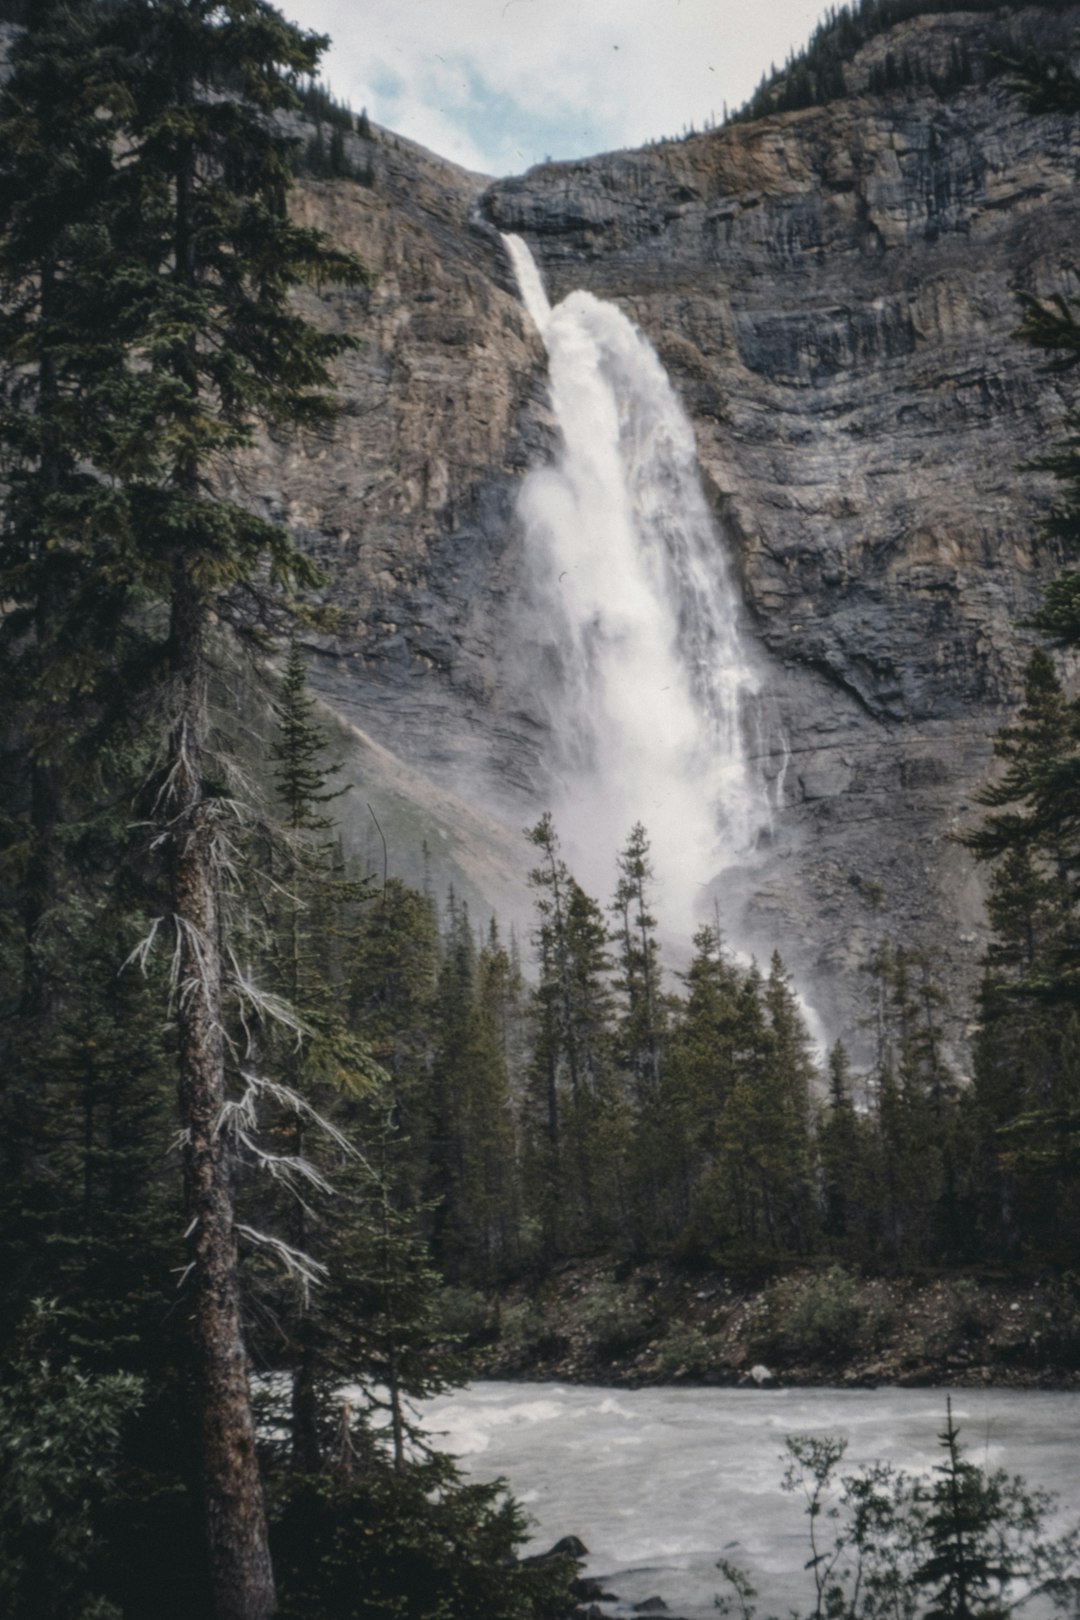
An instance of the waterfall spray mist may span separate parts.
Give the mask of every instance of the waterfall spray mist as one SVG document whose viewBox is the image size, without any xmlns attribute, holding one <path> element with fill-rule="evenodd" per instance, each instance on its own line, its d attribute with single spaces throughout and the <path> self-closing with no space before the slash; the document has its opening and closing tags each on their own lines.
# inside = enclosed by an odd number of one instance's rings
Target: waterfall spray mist
<svg viewBox="0 0 1080 1620">
<path fill-rule="evenodd" d="M 531 616 L 527 634 L 538 675 L 536 695 L 550 724 L 560 791 L 553 808 L 571 865 L 586 888 L 604 898 L 611 888 L 615 853 L 635 821 L 644 822 L 652 842 L 660 911 L 668 931 L 686 936 L 718 874 L 754 863 L 773 816 L 766 776 L 749 752 L 748 737 L 758 731 L 760 682 L 738 630 L 739 600 L 722 541 L 701 486 L 693 432 L 654 349 L 618 307 L 578 290 L 552 309 L 528 247 L 517 237 L 505 237 L 523 299 L 548 349 L 551 404 L 561 439 L 554 465 L 528 474 L 518 501 L 531 572 Z"/>
</svg>

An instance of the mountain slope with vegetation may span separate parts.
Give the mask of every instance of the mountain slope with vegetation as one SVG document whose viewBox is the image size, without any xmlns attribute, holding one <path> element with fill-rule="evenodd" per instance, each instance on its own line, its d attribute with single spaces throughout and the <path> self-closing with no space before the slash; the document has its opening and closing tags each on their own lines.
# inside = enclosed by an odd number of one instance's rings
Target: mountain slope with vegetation
<svg viewBox="0 0 1080 1620">
<path fill-rule="evenodd" d="M 294 186 L 312 138 L 300 118 L 318 47 L 261 0 L 49 0 L 27 13 L 0 104 L 0 436 L 5 484 L 0 553 L 0 1078 L 0 1597 L 14 1620 L 267 1620 L 274 1612 L 320 1620 L 560 1620 L 574 1610 L 573 1557 L 520 1563 L 520 1511 L 427 1450 L 410 1403 L 484 1367 L 635 1378 L 742 1376 L 759 1356 L 788 1376 L 1074 1378 L 1080 1315 L 1071 1264 L 1080 1238 L 1078 974 L 1080 710 L 1058 667 L 1080 642 L 1076 570 L 1058 567 L 1037 614 L 1041 634 L 968 842 L 992 873 L 989 944 L 978 1006 L 949 1004 L 937 949 L 884 916 L 851 995 L 867 1022 L 866 1057 L 816 1051 L 779 950 L 761 967 L 726 948 L 722 915 L 699 929 L 681 972 L 667 970 L 656 920 L 648 828 L 635 822 L 612 855 L 612 893 L 589 895 L 568 866 L 550 813 L 530 820 L 519 875 L 533 902 L 527 939 L 433 882 L 345 848 L 341 751 L 306 683 L 313 655 L 328 689 L 355 690 L 341 580 L 366 579 L 352 625 L 378 623 L 381 651 L 356 661 L 374 709 L 432 626 L 383 618 L 401 588 L 438 612 L 429 566 L 454 505 L 452 470 L 469 484 L 476 577 L 501 556 L 480 489 L 495 457 L 520 470 L 520 419 L 543 442 L 534 353 L 482 217 L 464 237 L 446 222 L 479 198 L 481 182 L 430 159 L 400 214 L 386 196 L 417 171 L 413 153 L 343 124 L 342 162 L 378 144 L 368 169 Z M 388 524 L 424 515 L 399 579 L 389 537 L 380 580 L 365 532 L 335 582 L 319 458 L 367 444 L 349 404 L 391 356 L 416 385 L 406 410 L 376 431 L 385 472 L 399 436 L 418 473 L 403 505 L 380 484 Z M 523 371 L 441 464 L 423 406 L 475 341 L 493 378 L 515 357 Z M 1074 419 L 1041 437 L 1048 556 L 1073 552 L 1080 530 Z M 1065 392 L 1080 348 L 1072 303 L 1032 287 L 1023 334 Z M 461 668 L 445 645 L 385 721 L 433 699 L 429 727 L 446 725 Z M 1010 140 L 1046 103 L 1071 130 L 1080 99 L 1060 78 L 1035 80 L 1009 115 Z M 487 205 L 553 221 L 550 175 L 487 193 Z M 977 1022 L 971 1076 L 958 1074 L 943 1035 L 950 1018 Z M 408 301 L 435 377 L 412 378 L 403 315 Z M 374 288 L 358 230 L 365 220 L 389 285 Z M 863 712 L 892 702 L 881 669 L 865 683 Z M 464 303 L 456 313 L 435 291 L 452 261 Z M 598 225 L 612 247 L 625 195 Z M 336 212 L 349 228 L 333 240 L 314 223 Z M 366 354 L 342 314 L 373 331 Z"/>
</svg>

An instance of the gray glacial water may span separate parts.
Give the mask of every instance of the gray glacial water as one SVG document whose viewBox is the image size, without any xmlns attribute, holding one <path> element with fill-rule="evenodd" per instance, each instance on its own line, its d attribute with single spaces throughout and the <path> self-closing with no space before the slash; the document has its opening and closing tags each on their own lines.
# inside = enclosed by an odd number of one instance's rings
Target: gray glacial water
<svg viewBox="0 0 1080 1620">
<path fill-rule="evenodd" d="M 797 1432 L 836 1433 L 847 1437 L 852 1466 L 884 1458 L 911 1472 L 929 1470 L 941 1459 L 937 1439 L 945 1411 L 945 1392 L 931 1389 L 879 1391 L 656 1389 L 634 1391 L 486 1381 L 424 1405 L 425 1425 L 473 1478 L 504 1476 L 534 1522 L 532 1550 L 544 1550 L 562 1536 L 576 1533 L 590 1550 L 585 1573 L 599 1577 L 628 1604 L 661 1595 L 674 1615 L 699 1620 L 716 1614 L 712 1598 L 722 1585 L 714 1564 L 722 1556 L 746 1568 L 759 1591 L 758 1614 L 784 1613 L 795 1603 L 807 1608 L 805 1521 L 799 1500 L 780 1491 L 784 1437 Z M 1028 1482 L 1059 1494 L 1061 1530 L 1080 1518 L 1080 1394 L 952 1390 L 953 1410 L 970 1460 L 1024 1475 Z"/>
</svg>

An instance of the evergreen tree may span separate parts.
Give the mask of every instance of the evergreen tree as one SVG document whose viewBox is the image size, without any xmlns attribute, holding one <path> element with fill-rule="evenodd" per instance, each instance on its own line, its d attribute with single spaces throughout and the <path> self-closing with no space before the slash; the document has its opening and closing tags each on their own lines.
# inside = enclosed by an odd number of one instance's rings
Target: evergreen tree
<svg viewBox="0 0 1080 1620">
<path fill-rule="evenodd" d="M 280 1150 L 271 1183 L 283 1198 L 266 1189 L 255 1199 L 259 1228 L 285 1232 L 293 1255 L 304 1258 L 333 1225 L 335 1259 L 343 1266 L 359 1236 L 349 1228 L 355 1202 L 345 1197 L 345 1188 L 364 1174 L 361 1153 L 350 1145 L 344 1100 L 379 1086 L 383 1078 L 366 1045 L 348 1027 L 342 1010 L 344 965 L 352 912 L 370 893 L 367 883 L 345 879 L 328 805 L 341 794 L 329 784 L 338 767 L 327 761 L 327 739 L 307 688 L 305 659 L 294 635 L 274 709 L 277 733 L 268 747 L 279 810 L 262 877 L 260 914 L 268 926 L 268 939 L 253 939 L 253 949 L 269 956 L 268 983 L 291 1011 L 285 1027 L 264 1032 L 260 1056 L 279 1079 L 272 1130 Z M 274 1317 L 289 1339 L 292 1377 L 291 1424 L 293 1465 L 303 1472 L 316 1472 L 321 1460 L 321 1398 L 337 1365 L 331 1348 L 354 1324 L 355 1310 L 335 1319 L 301 1269 L 274 1291 Z"/>
<path fill-rule="evenodd" d="M 682 1212 L 679 1181 L 679 1149 L 677 1126 L 665 1099 L 665 1070 L 670 1028 L 670 998 L 664 993 L 656 919 L 651 910 L 651 885 L 654 877 L 646 828 L 637 822 L 617 858 L 618 879 L 611 909 L 617 922 L 610 939 L 617 946 L 616 981 L 622 1004 L 616 1030 L 618 1056 L 626 1090 L 633 1103 L 635 1121 L 632 1183 L 638 1243 L 644 1244 L 674 1237 Z"/>
<path fill-rule="evenodd" d="M 408 887 L 392 876 L 368 909 L 350 949 L 346 983 L 350 1023 L 368 1044 L 389 1079 L 389 1106 L 398 1135 L 394 1178 L 400 1197 L 413 1206 L 421 1200 L 430 1148 L 429 1077 L 435 1038 L 436 998 L 439 963 L 439 939 L 434 905 L 430 897 Z"/>
<path fill-rule="evenodd" d="M 1012 936 L 1003 936 L 997 948 L 997 959 L 1004 967 L 1003 947 L 1011 953 L 1012 979 L 1017 990 L 1046 1003 L 1075 1001 L 1076 903 L 1080 850 L 1076 844 L 1077 810 L 1070 783 L 1080 740 L 1080 707 L 1064 693 L 1050 656 L 1039 648 L 1031 655 L 1025 677 L 1024 700 L 1015 722 L 1004 728 L 995 742 L 995 754 L 1007 764 L 1004 775 L 978 796 L 991 812 L 964 841 L 983 861 L 1012 857 L 1007 888 L 998 887 L 995 921 Z"/>
<path fill-rule="evenodd" d="M 502 1042 L 496 984 L 504 968 L 497 945 L 478 952 L 467 909 L 451 894 L 448 907 L 449 919 L 438 983 L 431 1075 L 432 1140 L 430 1197 L 437 1208 L 433 1251 L 447 1277 L 494 1282 L 516 1248 L 516 1148 L 509 1078 Z"/>
<path fill-rule="evenodd" d="M 777 1174 L 783 1175 L 783 1162 L 774 1150 L 771 1128 L 770 1037 L 762 999 L 762 978 L 756 962 L 742 980 L 736 1003 L 732 1045 L 733 1061 L 732 1082 L 720 1124 L 719 1173 L 713 1184 L 721 1194 L 721 1233 L 749 1250 L 777 1250 L 781 1240 L 775 1209 Z"/>
<path fill-rule="evenodd" d="M 489 1082 L 486 1096 L 482 1098 L 483 1120 L 480 1134 L 482 1185 L 486 1210 L 483 1273 L 486 1279 L 496 1280 L 521 1259 L 521 1231 L 520 1156 L 514 1090 L 515 1068 L 524 1063 L 525 985 L 514 957 L 502 944 L 496 919 L 492 917 L 486 942 L 479 954 L 477 966 L 477 1006 L 487 1052 Z"/>
<path fill-rule="evenodd" d="M 1015 721 L 1001 732 L 994 749 L 1006 765 L 1004 775 L 979 796 L 990 812 L 966 841 L 979 858 L 993 863 L 988 908 L 994 933 L 985 961 L 975 1053 L 975 1096 L 986 1142 L 985 1221 L 999 1239 L 1014 1248 L 1024 1240 L 1044 1251 L 1068 1242 L 1080 1216 L 1077 1135 L 1080 1124 L 1080 1067 L 1076 1058 L 1080 1011 L 1075 988 L 1079 846 L 1076 841 L 1068 795 L 1059 791 L 1077 744 L 1080 709 L 1065 694 L 1049 654 L 1036 649 L 1026 672 L 1024 701 Z"/>
<path fill-rule="evenodd" d="M 535 935 L 540 971 L 536 995 L 533 1055 L 527 1078 L 527 1174 L 542 1233 L 542 1248 L 547 1258 L 618 1228 L 625 1217 L 625 1160 L 628 1142 L 628 1118 L 615 1071 L 607 931 L 599 905 L 581 889 L 561 859 L 557 834 L 549 814 L 527 834 L 543 858 L 531 874 L 539 919 Z"/>
<path fill-rule="evenodd" d="M 834 1245 L 844 1248 L 854 1235 L 858 1220 L 858 1208 L 862 1186 L 862 1159 L 858 1118 L 852 1101 L 849 1057 L 842 1043 L 837 1042 L 828 1055 L 828 1093 L 826 1107 L 818 1129 L 818 1143 L 823 1182 L 823 1234 Z"/>
<path fill-rule="evenodd" d="M 718 930 L 704 925 L 694 936 L 695 955 L 682 978 L 686 994 L 678 1009 L 664 1073 L 664 1104 L 672 1155 L 671 1173 L 680 1192 L 676 1204 L 687 1225 L 687 1241 L 701 1240 L 708 1226 L 709 1183 L 722 1147 L 721 1121 L 734 1079 L 734 1050 L 740 980 L 738 970 L 724 952 Z"/>
<path fill-rule="evenodd" d="M 128 592 L 107 556 L 112 535 L 108 494 L 86 470 L 95 442 L 92 427 L 123 363 L 112 341 L 117 292 L 108 282 L 109 246 L 107 193 L 119 131 L 125 63 L 103 48 L 95 30 L 96 11 L 42 0 L 15 41 L 0 106 L 0 223 L 0 432 L 5 468 L 4 522 L 0 540 L 0 590 L 6 606 L 0 624 L 0 689 L 5 743 L 14 779 L 8 805 L 19 806 L 10 848 L 21 853 L 17 877 L 23 947 L 20 1011 L 24 1019 L 46 1017 L 60 978 L 52 954 L 62 954 L 65 787 L 87 786 L 89 750 L 79 748 L 80 734 L 94 729 L 107 691 Z"/>
<path fill-rule="evenodd" d="M 180 1116 L 190 1252 L 188 1287 L 202 1443 L 202 1479 L 215 1614 L 249 1620 L 272 1611 L 273 1590 L 251 1423 L 239 1307 L 225 1044 L 228 942 L 229 830 L 236 809 L 211 746 L 208 689 L 216 624 L 239 626 L 266 617 L 264 582 L 277 589 L 311 580 L 282 531 L 209 489 L 219 460 L 250 445 L 257 421 L 326 421 L 327 365 L 344 342 L 316 331 L 289 305 L 290 289 L 314 278 L 360 279 L 360 267 L 285 215 L 291 144 L 275 115 L 296 103 L 293 81 L 313 68 L 321 42 L 287 24 L 264 0 L 118 0 L 103 8 L 50 8 L 64 38 L 49 45 L 65 61 L 89 42 L 93 66 L 78 125 L 55 129 L 55 172 L 78 167 L 79 231 L 60 206 L 49 216 L 20 196 L 0 214 L 6 274 L 35 291 L 24 311 L 39 351 L 41 443 L 30 447 L 18 515 L 22 549 L 39 563 L 43 520 L 69 475 L 77 480 L 78 527 L 59 551 L 75 580 L 90 553 L 112 596 L 167 616 L 162 764 L 148 809 L 158 828 L 154 846 L 175 932 Z M 91 391 L 64 383 L 53 322 L 56 298 L 79 300 L 71 318 L 91 355 L 109 355 Z M 40 51 L 15 73 L 6 104 L 41 139 Z M 82 425 L 59 456 L 48 445 L 54 400 L 77 396 Z M 56 273 L 76 234 L 88 258 L 70 278 Z M 70 589 L 61 621 L 51 607 L 36 640 L 51 643 L 57 622 L 72 622 Z M 98 298 L 96 317 L 85 290 L 92 276 Z M 105 126 L 95 145 L 92 119 Z"/>
<path fill-rule="evenodd" d="M 539 971 L 532 1059 L 527 1084 L 527 1142 L 531 1202 L 538 1216 L 544 1257 L 551 1258 L 563 1249 L 565 1218 L 562 1195 L 563 1135 L 561 1074 L 564 1063 L 568 1066 L 572 1094 L 578 1090 L 578 1057 L 571 996 L 565 903 L 572 878 L 560 855 L 558 838 L 550 812 L 525 834 L 540 854 L 539 863 L 529 872 L 529 882 L 535 891 L 538 922 L 534 935 Z"/>
<path fill-rule="evenodd" d="M 791 1246 L 798 1252 L 808 1252 L 816 1242 L 818 1225 L 815 1152 L 811 1127 L 811 1095 L 819 1073 L 812 1040 L 780 954 L 773 951 L 764 997 L 772 1038 L 773 1093 L 776 1107 L 776 1136 L 786 1160 L 788 1186 L 782 1197 L 782 1217 Z"/>
<path fill-rule="evenodd" d="M 655 918 L 650 909 L 649 887 L 653 879 L 648 836 L 643 824 L 636 823 L 617 859 L 618 881 L 611 909 L 618 921 L 611 940 L 618 945 L 618 986 L 625 1001 L 620 1033 L 621 1060 L 633 1079 L 639 1106 L 660 1094 L 662 1051 L 666 1029 L 666 1009 L 661 989 L 661 970 Z"/>
<path fill-rule="evenodd" d="M 948 1403 L 946 1427 L 940 1438 L 946 1455 L 933 1481 L 913 1477 L 880 1461 L 838 1478 L 847 1443 L 832 1436 L 793 1435 L 786 1441 L 790 1462 L 781 1488 L 804 1499 L 810 1554 L 806 1566 L 815 1584 L 806 1620 L 842 1615 L 851 1620 L 880 1620 L 883 1615 L 926 1620 L 997 1620 L 1038 1596 L 1060 1613 L 1073 1612 L 1080 1587 L 1080 1532 L 1051 1533 L 1056 1500 L 1045 1492 L 1029 1489 L 1022 1477 L 980 1469 L 964 1456 Z M 747 1585 L 740 1571 L 720 1565 L 739 1593 Z"/>
<path fill-rule="evenodd" d="M 729 1234 L 752 1251 L 806 1252 L 817 1224 L 811 1198 L 812 1158 L 808 1085 L 813 1066 L 809 1056 L 809 1041 L 779 958 L 774 956 L 768 981 L 763 981 L 756 963 L 745 976 L 736 1003 L 732 1051 L 732 1082 L 720 1124 L 719 1181 L 726 1182 L 725 1219 Z"/>
</svg>

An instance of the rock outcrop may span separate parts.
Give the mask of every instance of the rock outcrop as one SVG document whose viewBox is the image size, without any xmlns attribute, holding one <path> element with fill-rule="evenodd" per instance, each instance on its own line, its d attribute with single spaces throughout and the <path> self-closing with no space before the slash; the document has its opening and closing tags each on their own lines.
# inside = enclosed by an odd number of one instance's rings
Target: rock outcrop
<svg viewBox="0 0 1080 1620">
<path fill-rule="evenodd" d="M 319 319 L 354 327 L 363 344 L 342 369 L 347 417 L 325 443 L 265 446 L 257 489 L 326 567 L 344 620 L 340 636 L 321 644 L 317 684 L 330 703 L 400 757 L 471 801 L 502 808 L 511 827 L 544 805 L 544 729 L 502 655 L 522 570 L 513 499 L 523 470 L 550 449 L 542 350 L 520 307 L 494 226 L 528 239 L 556 298 L 578 285 L 618 302 L 654 342 L 695 424 L 705 485 L 743 583 L 747 616 L 792 751 L 774 852 L 755 885 L 746 928 L 756 943 L 776 942 L 815 991 L 833 1030 L 857 1023 L 857 966 L 878 938 L 932 945 L 953 991 L 970 993 L 984 935 L 980 875 L 953 838 L 991 764 L 991 737 L 1014 702 L 1029 640 L 1021 625 L 1057 561 L 1036 537 L 1035 518 L 1051 494 L 1046 477 L 1017 469 L 1060 428 L 1069 388 L 1014 337 L 1017 292 L 1075 291 L 1080 133 L 1067 117 L 1028 115 L 991 62 L 1003 19 L 962 13 L 916 19 L 871 42 L 848 69 L 849 95 L 828 105 L 489 183 L 382 132 L 361 147 L 373 182 L 308 183 L 300 212 L 364 255 L 378 278 L 370 291 L 311 295 Z M 900 50 L 934 68 L 960 41 L 974 81 L 945 94 L 923 86 L 870 95 L 875 63 Z M 1080 23 L 1080 6 L 1009 13 L 1014 36 L 1064 41 Z"/>
</svg>

